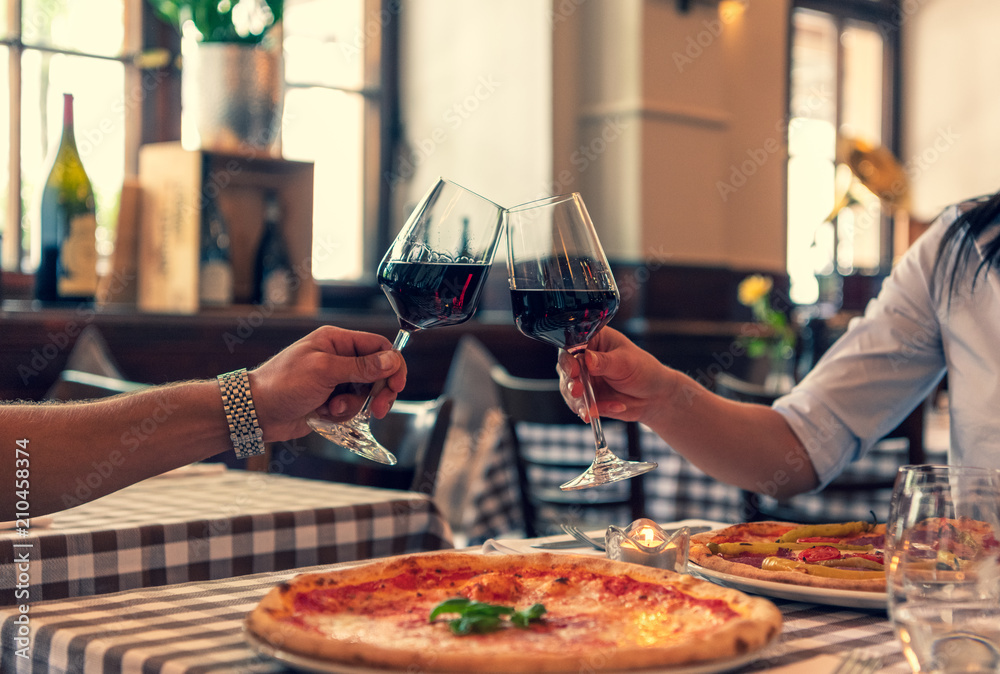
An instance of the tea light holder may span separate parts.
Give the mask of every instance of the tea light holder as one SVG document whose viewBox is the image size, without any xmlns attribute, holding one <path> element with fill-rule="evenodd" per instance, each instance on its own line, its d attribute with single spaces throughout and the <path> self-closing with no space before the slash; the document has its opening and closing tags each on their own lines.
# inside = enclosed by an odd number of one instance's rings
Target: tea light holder
<svg viewBox="0 0 1000 674">
<path fill-rule="evenodd" d="M 690 531 L 689 527 L 683 527 L 669 535 L 655 522 L 644 517 L 633 522 L 624 529 L 610 525 L 605 536 L 606 550 L 607 557 L 612 560 L 623 561 L 652 567 L 672 570 L 681 573 L 686 572 L 689 551 Z"/>
</svg>

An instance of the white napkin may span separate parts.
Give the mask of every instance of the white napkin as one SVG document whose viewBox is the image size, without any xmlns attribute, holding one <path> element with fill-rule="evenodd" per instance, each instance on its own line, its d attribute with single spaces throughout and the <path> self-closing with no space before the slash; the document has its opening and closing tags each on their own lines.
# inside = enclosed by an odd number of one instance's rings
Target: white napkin
<svg viewBox="0 0 1000 674">
<path fill-rule="evenodd" d="M 490 538 L 483 543 L 481 550 L 482 554 L 522 554 L 522 551 L 505 545 L 494 539 Z"/>
</svg>

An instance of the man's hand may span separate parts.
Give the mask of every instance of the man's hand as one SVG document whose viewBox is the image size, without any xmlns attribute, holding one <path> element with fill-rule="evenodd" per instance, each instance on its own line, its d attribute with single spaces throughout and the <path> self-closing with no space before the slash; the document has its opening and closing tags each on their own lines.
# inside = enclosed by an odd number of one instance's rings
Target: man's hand
<svg viewBox="0 0 1000 674">
<path fill-rule="evenodd" d="M 285 349 L 249 374 L 255 407 L 265 441 L 282 441 L 300 437 L 311 432 L 305 420 L 313 411 L 337 421 L 347 420 L 359 411 L 370 389 L 378 389 L 371 404 L 371 412 L 377 418 L 384 417 L 406 382 L 406 365 L 401 353 L 391 350 L 391 343 L 383 336 L 326 326 L 318 329 Z"/>
</svg>

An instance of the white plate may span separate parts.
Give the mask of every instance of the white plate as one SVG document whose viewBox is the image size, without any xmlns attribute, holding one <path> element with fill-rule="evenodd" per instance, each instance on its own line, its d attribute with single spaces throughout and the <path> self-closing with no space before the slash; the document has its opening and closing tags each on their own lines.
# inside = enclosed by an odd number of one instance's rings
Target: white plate
<svg viewBox="0 0 1000 674">
<path fill-rule="evenodd" d="M 721 585 L 749 593 L 788 600 L 861 609 L 887 609 L 887 594 L 883 592 L 873 592 L 809 587 L 742 577 L 704 568 L 689 561 L 689 572 Z"/>
<path fill-rule="evenodd" d="M 244 636 L 249 645 L 258 653 L 270 657 L 298 670 L 323 674 L 390 674 L 394 672 L 409 672 L 412 668 L 401 670 L 356 666 L 325 661 L 276 649 L 268 645 L 244 628 Z M 733 658 L 700 664 L 677 667 L 667 667 L 627 670 L 600 670 L 605 674 L 712 674 L 731 671 L 748 664 L 757 659 L 764 650 L 780 638 L 780 632 L 772 641 L 756 651 Z"/>
</svg>

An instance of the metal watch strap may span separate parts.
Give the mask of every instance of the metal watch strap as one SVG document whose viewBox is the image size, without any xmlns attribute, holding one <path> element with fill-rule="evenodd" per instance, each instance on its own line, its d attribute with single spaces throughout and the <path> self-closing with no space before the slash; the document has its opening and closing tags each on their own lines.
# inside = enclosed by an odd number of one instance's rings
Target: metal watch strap
<svg viewBox="0 0 1000 674">
<path fill-rule="evenodd" d="M 242 368 L 235 371 L 217 376 L 227 421 L 229 426 L 230 436 L 237 458 L 242 459 L 263 454 L 265 450 L 262 431 L 259 426 L 251 393 L 249 379 L 246 369 Z"/>
</svg>

